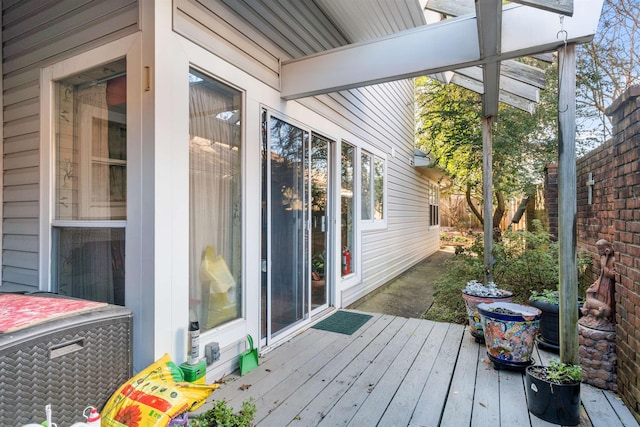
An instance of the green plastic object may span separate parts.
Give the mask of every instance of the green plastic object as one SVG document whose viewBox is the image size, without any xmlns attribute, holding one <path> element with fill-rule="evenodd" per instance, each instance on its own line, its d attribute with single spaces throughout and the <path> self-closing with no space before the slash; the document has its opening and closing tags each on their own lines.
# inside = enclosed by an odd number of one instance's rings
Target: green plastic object
<svg viewBox="0 0 640 427">
<path fill-rule="evenodd" d="M 250 347 L 249 349 L 240 354 L 239 359 L 240 375 L 243 376 L 247 373 L 256 368 L 259 364 L 258 356 L 258 352 L 257 348 L 254 348 L 253 341 L 252 337 L 248 334 L 247 337 Z"/>
<path fill-rule="evenodd" d="M 206 364 L 205 360 L 200 360 L 197 364 L 191 365 L 186 362 L 182 363 L 179 367 L 184 377 L 184 381 L 194 383 L 201 384 L 205 384 L 206 380 Z"/>
</svg>

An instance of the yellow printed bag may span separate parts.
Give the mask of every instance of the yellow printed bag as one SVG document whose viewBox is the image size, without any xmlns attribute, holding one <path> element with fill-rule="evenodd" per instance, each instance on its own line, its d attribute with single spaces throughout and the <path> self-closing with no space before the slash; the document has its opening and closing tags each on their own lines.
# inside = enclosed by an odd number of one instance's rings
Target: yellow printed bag
<svg viewBox="0 0 640 427">
<path fill-rule="evenodd" d="M 166 353 L 165 355 L 136 375 L 120 387 L 111 397 L 103 409 L 101 415 L 101 427 L 157 427 L 166 426 L 172 418 L 184 412 L 193 410 L 202 405 L 206 399 L 218 386 L 217 384 L 208 385 L 196 384 L 185 382 L 182 372 Z"/>
</svg>

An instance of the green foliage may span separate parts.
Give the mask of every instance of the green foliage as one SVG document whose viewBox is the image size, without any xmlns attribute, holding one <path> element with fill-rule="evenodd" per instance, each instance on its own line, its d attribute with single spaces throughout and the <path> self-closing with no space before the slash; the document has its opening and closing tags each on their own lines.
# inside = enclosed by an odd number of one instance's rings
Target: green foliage
<svg viewBox="0 0 640 427">
<path fill-rule="evenodd" d="M 531 297 L 533 300 L 540 301 L 550 304 L 559 304 L 559 294 L 557 290 L 552 290 L 546 289 L 541 292 L 533 291 Z"/>
<path fill-rule="evenodd" d="M 540 224 L 536 222 L 534 231 L 507 231 L 500 242 L 494 245 L 494 281 L 498 287 L 513 292 L 515 302 L 526 304 L 532 292 L 542 293 L 549 289 L 556 289 L 559 281 L 558 268 L 558 244 L 552 241 L 550 234 L 541 230 Z M 484 281 L 484 248 L 481 234 L 471 247 L 448 261 L 446 272 L 435 283 L 435 302 L 426 314 L 425 318 L 438 321 L 454 322 L 464 324 L 467 320 L 464 302 L 461 296 L 461 291 L 469 280 Z"/>
<path fill-rule="evenodd" d="M 455 189 L 464 191 L 469 187 L 473 196 L 480 197 L 482 182 L 482 132 L 481 128 L 482 106 L 480 95 L 456 85 L 446 85 L 424 77 L 416 79 L 416 145 L 431 154 L 437 163 L 452 178 Z M 542 181 L 543 167 L 557 158 L 556 121 L 556 99 L 552 96 L 542 96 L 541 102 L 532 114 L 500 103 L 498 119 L 493 126 L 493 173 L 494 193 L 502 193 L 506 198 L 522 196 L 531 185 Z"/>
<path fill-rule="evenodd" d="M 574 382 L 580 382 L 582 379 L 582 371 L 580 365 L 572 365 L 561 362 L 557 359 L 552 359 L 546 369 L 548 380 L 560 384 Z"/>
<path fill-rule="evenodd" d="M 256 407 L 252 398 L 243 402 L 241 410 L 235 414 L 232 409 L 225 400 L 220 400 L 216 401 L 213 408 L 189 420 L 189 427 L 252 427 L 256 411 Z"/>
</svg>

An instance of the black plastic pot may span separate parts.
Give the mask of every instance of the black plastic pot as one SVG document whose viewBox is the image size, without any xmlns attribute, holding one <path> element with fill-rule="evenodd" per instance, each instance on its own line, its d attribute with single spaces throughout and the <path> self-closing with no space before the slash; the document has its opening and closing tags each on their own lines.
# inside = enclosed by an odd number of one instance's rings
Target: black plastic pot
<svg viewBox="0 0 640 427">
<path fill-rule="evenodd" d="M 580 382 L 565 384 L 554 384 L 531 374 L 531 370 L 541 367 L 538 365 L 534 365 L 526 368 L 526 373 L 525 380 L 528 410 L 534 415 L 543 420 L 551 423 L 565 426 L 577 425 L 580 421 Z"/>
<path fill-rule="evenodd" d="M 540 336 L 537 338 L 538 344 L 548 350 L 559 351 L 559 305 L 535 299 L 530 296 L 529 304 L 540 309 L 542 313 L 540 320 Z M 578 298 L 578 312 L 580 317 L 580 308 L 583 303 L 583 298 Z"/>
</svg>

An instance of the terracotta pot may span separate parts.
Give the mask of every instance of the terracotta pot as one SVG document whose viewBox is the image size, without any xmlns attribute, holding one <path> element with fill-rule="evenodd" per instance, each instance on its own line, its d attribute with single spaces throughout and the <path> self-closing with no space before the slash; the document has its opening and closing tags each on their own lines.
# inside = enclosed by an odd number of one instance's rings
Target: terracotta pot
<svg viewBox="0 0 640 427">
<path fill-rule="evenodd" d="M 496 369 L 504 367 L 522 370 L 533 363 L 532 355 L 536 336 L 538 332 L 541 313 L 539 309 L 530 306 L 504 302 L 495 302 L 490 304 L 482 303 L 477 307 L 482 319 L 487 352 Z"/>
<path fill-rule="evenodd" d="M 528 408 L 531 413 L 539 418 L 548 422 L 560 425 L 577 425 L 580 421 L 580 382 L 576 382 L 568 384 L 555 384 L 548 381 L 537 377 L 530 372 L 535 369 L 540 367 L 537 365 L 526 367 L 525 384 Z"/>
<path fill-rule="evenodd" d="M 504 290 L 505 296 L 497 297 L 483 297 L 467 294 L 462 290 L 462 296 L 465 302 L 467 315 L 468 316 L 469 330 L 471 334 L 477 342 L 483 342 L 484 340 L 483 326 L 481 317 L 477 309 L 478 304 L 484 303 L 503 302 L 511 302 L 513 297 L 512 293 Z"/>
</svg>

